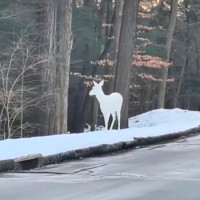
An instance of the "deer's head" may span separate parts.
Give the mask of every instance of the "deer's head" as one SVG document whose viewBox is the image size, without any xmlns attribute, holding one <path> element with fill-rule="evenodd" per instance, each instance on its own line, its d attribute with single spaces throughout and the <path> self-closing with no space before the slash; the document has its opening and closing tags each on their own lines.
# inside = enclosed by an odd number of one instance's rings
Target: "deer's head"
<svg viewBox="0 0 200 200">
<path fill-rule="evenodd" d="M 102 80 L 99 84 L 94 81 L 93 80 L 94 85 L 90 92 L 89 93 L 90 96 L 96 95 L 100 93 L 102 91 L 102 87 L 104 83 L 104 80 Z"/>
</svg>

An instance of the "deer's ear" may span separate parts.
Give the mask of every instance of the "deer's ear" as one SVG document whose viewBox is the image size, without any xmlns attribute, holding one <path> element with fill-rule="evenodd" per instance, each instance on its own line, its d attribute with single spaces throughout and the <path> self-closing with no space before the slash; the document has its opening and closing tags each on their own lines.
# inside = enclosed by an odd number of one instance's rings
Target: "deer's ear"
<svg viewBox="0 0 200 200">
<path fill-rule="evenodd" d="M 99 84 L 94 81 L 93 82 L 94 86 L 98 85 Z"/>
<path fill-rule="evenodd" d="M 104 82 L 104 80 L 103 80 L 98 84 L 101 86 L 103 86 Z"/>
</svg>

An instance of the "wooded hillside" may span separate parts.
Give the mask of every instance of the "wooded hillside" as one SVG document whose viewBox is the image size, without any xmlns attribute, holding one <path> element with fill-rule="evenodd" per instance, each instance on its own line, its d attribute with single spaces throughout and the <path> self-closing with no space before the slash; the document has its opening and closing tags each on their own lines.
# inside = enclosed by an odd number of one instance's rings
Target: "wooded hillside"
<svg viewBox="0 0 200 200">
<path fill-rule="evenodd" d="M 88 95 L 92 85 L 93 80 L 100 82 L 103 78 L 106 82 L 103 88 L 106 94 L 117 92 L 121 93 L 124 99 L 124 103 L 122 107 L 122 127 L 126 128 L 128 124 L 128 118 L 147 111 L 159 108 L 172 108 L 177 107 L 192 110 L 200 110 L 200 26 L 200 1 L 193 0 L 55 0 L 5 0 L 0 2 L 0 139 L 25 137 L 66 133 L 82 133 L 89 125 L 93 131 L 97 125 L 104 125 L 102 114 L 98 108 L 98 103 L 96 99 Z"/>
</svg>

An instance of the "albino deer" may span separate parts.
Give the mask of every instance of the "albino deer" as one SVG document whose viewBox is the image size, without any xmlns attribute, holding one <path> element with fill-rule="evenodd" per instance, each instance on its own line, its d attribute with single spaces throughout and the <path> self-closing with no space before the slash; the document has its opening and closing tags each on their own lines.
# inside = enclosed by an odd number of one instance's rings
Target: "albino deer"
<svg viewBox="0 0 200 200">
<path fill-rule="evenodd" d="M 112 122 L 110 127 L 110 131 L 113 127 L 116 116 L 117 114 L 118 124 L 118 131 L 120 128 L 120 117 L 122 104 L 123 98 L 121 95 L 121 94 L 114 92 L 116 93 L 112 93 L 109 95 L 105 95 L 102 89 L 103 83 L 104 85 L 104 80 L 102 80 L 99 84 L 94 81 L 93 80 L 94 85 L 92 89 L 89 93 L 90 96 L 95 95 L 98 101 L 99 101 L 101 112 L 102 112 L 104 117 L 105 125 L 106 130 L 108 130 L 108 122 L 111 114 L 112 116 Z"/>
</svg>

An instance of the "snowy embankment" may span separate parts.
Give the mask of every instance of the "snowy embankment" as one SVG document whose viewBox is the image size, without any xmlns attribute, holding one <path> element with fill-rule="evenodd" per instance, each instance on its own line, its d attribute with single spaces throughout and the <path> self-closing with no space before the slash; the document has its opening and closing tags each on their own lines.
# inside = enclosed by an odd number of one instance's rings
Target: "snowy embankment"
<svg viewBox="0 0 200 200">
<path fill-rule="evenodd" d="M 0 160 L 11 159 L 31 154 L 40 153 L 45 156 L 68 151 L 73 150 L 105 144 L 112 144 L 123 141 L 133 141 L 133 138 L 138 137 L 146 137 L 163 135 L 188 130 L 192 128 L 198 127 L 200 124 L 200 112 L 190 111 L 178 109 L 168 110 L 162 109 L 158 109 L 130 118 L 129 123 L 130 128 L 121 130 L 119 131 L 115 130 L 111 131 L 100 131 L 90 132 L 79 134 L 65 134 L 59 135 L 38 137 L 19 139 L 9 139 L 0 141 Z"/>
</svg>

